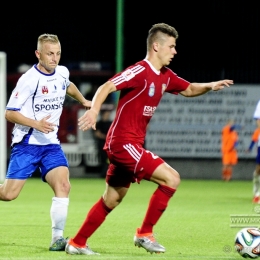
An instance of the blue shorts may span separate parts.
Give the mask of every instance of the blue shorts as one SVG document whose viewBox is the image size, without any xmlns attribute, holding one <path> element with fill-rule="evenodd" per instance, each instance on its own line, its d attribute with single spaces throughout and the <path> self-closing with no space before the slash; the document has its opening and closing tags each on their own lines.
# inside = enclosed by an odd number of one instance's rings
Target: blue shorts
<svg viewBox="0 0 260 260">
<path fill-rule="evenodd" d="M 6 179 L 18 179 L 23 180 L 27 179 L 32 176 L 33 173 L 38 169 L 40 170 L 42 179 L 46 183 L 45 177 L 48 172 L 53 169 L 57 167 L 62 166 L 69 167 L 68 162 L 64 153 L 61 148 L 61 146 L 57 144 L 43 145 L 16 144 L 11 151 L 10 160 L 7 171 Z"/>
</svg>

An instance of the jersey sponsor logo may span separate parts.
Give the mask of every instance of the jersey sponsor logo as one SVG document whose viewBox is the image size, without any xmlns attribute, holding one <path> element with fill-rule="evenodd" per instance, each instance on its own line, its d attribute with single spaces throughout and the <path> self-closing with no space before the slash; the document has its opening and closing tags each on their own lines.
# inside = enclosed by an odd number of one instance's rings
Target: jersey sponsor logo
<svg viewBox="0 0 260 260">
<path fill-rule="evenodd" d="M 58 79 L 55 78 L 51 79 L 46 81 L 49 82 L 50 82 Z"/>
<path fill-rule="evenodd" d="M 166 88 L 167 88 L 167 86 L 164 82 L 164 84 L 162 84 L 162 95 L 164 93 Z"/>
<path fill-rule="evenodd" d="M 144 108 L 143 115 L 146 116 L 153 116 L 154 113 L 156 109 L 156 106 L 144 106 Z"/>
<path fill-rule="evenodd" d="M 63 105 L 63 102 L 59 102 L 61 103 L 53 104 L 37 104 L 34 106 L 35 110 L 35 112 L 44 111 L 42 110 L 47 111 L 62 109 Z"/>
<path fill-rule="evenodd" d="M 51 98 L 47 99 L 47 98 L 42 101 L 45 102 L 50 102 L 48 103 L 52 102 L 56 102 L 60 100 L 58 99 L 63 100 L 65 99 L 62 97 L 53 97 L 55 98 Z"/>
<path fill-rule="evenodd" d="M 45 86 L 43 86 L 42 89 L 42 94 L 48 94 L 48 88 Z"/>
<path fill-rule="evenodd" d="M 150 97 L 154 96 L 155 92 L 155 87 L 154 83 L 151 83 L 149 87 L 149 91 L 148 94 Z"/>
<path fill-rule="evenodd" d="M 134 77 L 135 75 L 132 70 L 128 69 L 121 74 L 122 76 L 122 78 L 123 76 L 125 80 L 128 81 Z"/>
</svg>

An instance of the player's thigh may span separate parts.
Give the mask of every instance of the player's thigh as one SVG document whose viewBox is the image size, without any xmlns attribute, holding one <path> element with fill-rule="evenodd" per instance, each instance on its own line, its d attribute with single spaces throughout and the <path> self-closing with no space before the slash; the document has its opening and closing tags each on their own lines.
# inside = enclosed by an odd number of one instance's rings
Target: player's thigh
<svg viewBox="0 0 260 260">
<path fill-rule="evenodd" d="M 59 182 L 59 180 L 68 181 L 69 174 L 68 169 L 68 162 L 66 157 L 64 153 L 59 145 L 50 145 L 44 150 L 44 155 L 41 161 L 40 170 L 41 170 L 42 178 L 43 181 L 47 181 L 46 178 L 48 178 L 48 184 L 52 183 L 49 181 L 55 182 Z"/>
<path fill-rule="evenodd" d="M 153 173 L 150 179 L 150 181 L 152 181 L 160 185 L 166 185 L 168 186 L 176 189 L 179 186 L 180 182 L 180 176 L 178 172 L 165 162 L 164 162 L 157 167 Z"/>
<path fill-rule="evenodd" d="M 107 207 L 111 208 L 112 209 L 116 207 L 123 199 L 127 193 L 128 189 L 129 188 L 123 187 L 113 187 L 107 184 L 106 183 L 106 188 L 104 193 L 103 195 L 103 199 Z"/>
<path fill-rule="evenodd" d="M 18 197 L 26 181 L 27 180 L 11 179 L 5 179 L 4 183 L 0 186 L 0 196 L 1 200 L 5 200 L 8 201 L 13 200 Z"/>
</svg>

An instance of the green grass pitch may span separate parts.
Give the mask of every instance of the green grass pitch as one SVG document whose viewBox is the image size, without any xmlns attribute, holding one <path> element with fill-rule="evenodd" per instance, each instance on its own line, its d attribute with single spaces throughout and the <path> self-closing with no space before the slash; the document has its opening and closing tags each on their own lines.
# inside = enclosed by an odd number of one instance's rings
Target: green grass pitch
<svg viewBox="0 0 260 260">
<path fill-rule="evenodd" d="M 80 255 L 74 256 L 68 255 L 64 252 L 48 252 L 51 234 L 50 209 L 52 190 L 38 178 L 33 178 L 28 180 L 19 197 L 11 202 L 0 202 L 0 259 L 12 260 L 63 259 L 73 260 L 80 259 L 121 260 L 156 259 L 173 260 L 199 259 L 212 260 L 227 259 L 243 259 L 234 249 L 234 237 L 238 230 L 244 226 L 253 226 L 249 223 L 244 225 L 243 220 L 236 228 L 230 217 L 244 215 L 249 216 L 259 214 L 258 207 L 252 204 L 252 181 L 235 181 L 225 182 L 213 180 L 182 180 L 178 190 L 171 200 L 168 207 L 154 229 L 155 236 L 160 243 L 166 247 L 166 254 L 151 254 L 133 245 L 133 238 L 136 228 L 140 226 L 146 210 L 149 199 L 156 187 L 154 183 L 144 181 L 139 184 L 133 184 L 123 202 L 108 216 L 106 220 L 88 241 L 90 247 L 101 254 L 100 256 L 84 256 Z M 70 203 L 68 217 L 64 235 L 69 237 L 74 236 L 85 218 L 86 214 L 90 208 L 101 196 L 105 187 L 104 179 L 83 178 L 81 179 L 71 179 Z"/>
</svg>

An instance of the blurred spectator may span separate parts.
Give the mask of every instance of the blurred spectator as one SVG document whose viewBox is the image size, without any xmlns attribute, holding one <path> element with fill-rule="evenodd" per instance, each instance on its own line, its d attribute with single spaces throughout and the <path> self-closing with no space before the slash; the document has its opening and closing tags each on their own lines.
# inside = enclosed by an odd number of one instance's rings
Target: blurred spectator
<svg viewBox="0 0 260 260">
<path fill-rule="evenodd" d="M 237 164 L 238 160 L 237 149 L 236 150 L 238 143 L 238 134 L 236 130 L 236 125 L 235 125 L 233 120 L 229 120 L 227 124 L 222 129 L 221 138 L 221 142 L 222 162 L 222 179 L 226 181 L 229 181 L 232 177 L 233 171 L 233 167 Z"/>
</svg>

